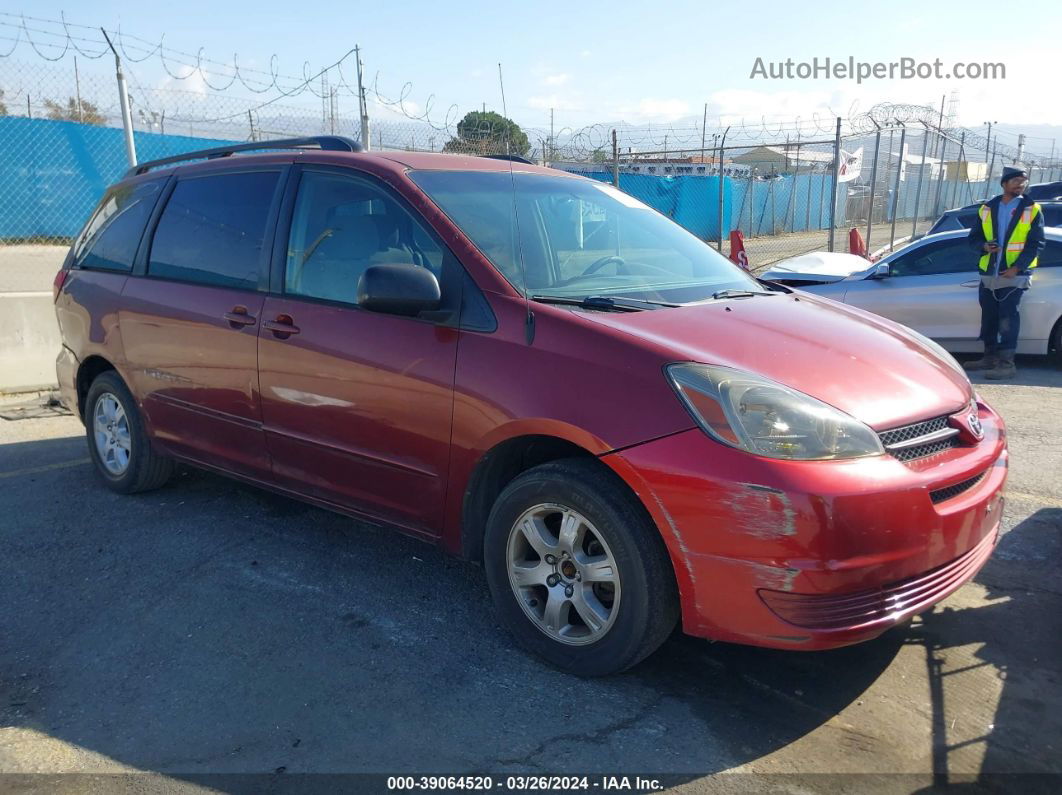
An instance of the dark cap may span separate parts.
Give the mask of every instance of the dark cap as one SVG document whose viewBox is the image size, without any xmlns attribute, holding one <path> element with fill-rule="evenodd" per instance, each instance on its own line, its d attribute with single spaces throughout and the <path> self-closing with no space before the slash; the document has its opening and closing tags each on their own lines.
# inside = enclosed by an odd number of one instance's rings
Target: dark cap
<svg viewBox="0 0 1062 795">
<path fill-rule="evenodd" d="M 1020 176 L 1026 177 L 1028 176 L 1027 172 L 1024 168 L 1016 167 L 1004 166 L 1000 182 L 1001 185 L 1013 178 Z"/>
</svg>

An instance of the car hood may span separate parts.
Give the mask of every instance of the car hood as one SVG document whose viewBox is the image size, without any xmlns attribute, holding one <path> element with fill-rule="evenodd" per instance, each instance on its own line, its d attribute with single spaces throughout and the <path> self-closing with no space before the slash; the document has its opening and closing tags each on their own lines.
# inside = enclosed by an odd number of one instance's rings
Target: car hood
<svg viewBox="0 0 1062 795">
<path fill-rule="evenodd" d="M 805 293 L 722 300 L 682 307 L 627 313 L 580 312 L 587 319 L 633 335 L 656 347 L 669 361 L 690 361 L 727 366 L 759 374 L 810 395 L 845 412 L 878 430 L 955 412 L 969 403 L 973 394 L 969 380 L 950 356 L 942 355 L 925 345 L 909 329 L 864 311 Z"/>
<path fill-rule="evenodd" d="M 784 281 L 814 281 L 824 283 L 839 281 L 855 273 L 867 270 L 870 264 L 866 259 L 855 255 L 837 252 L 814 252 L 780 261 L 759 275 L 760 279 Z"/>
</svg>

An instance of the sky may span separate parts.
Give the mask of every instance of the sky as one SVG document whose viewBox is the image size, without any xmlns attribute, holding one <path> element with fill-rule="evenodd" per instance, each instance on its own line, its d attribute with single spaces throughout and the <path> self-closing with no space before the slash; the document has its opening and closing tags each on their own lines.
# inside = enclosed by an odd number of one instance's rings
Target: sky
<svg viewBox="0 0 1062 795">
<path fill-rule="evenodd" d="M 434 115 L 440 122 L 449 108 L 502 110 L 497 64 L 502 65 L 508 115 L 529 126 L 549 129 L 551 107 L 556 129 L 622 121 L 637 124 L 700 120 L 706 102 L 710 124 L 851 115 L 884 101 L 939 106 L 942 97 L 958 89 L 958 124 L 973 127 L 996 121 L 1003 143 L 1015 144 L 1018 129 L 1040 136 L 1029 144 L 1046 152 L 1056 134 L 1062 151 L 1062 109 L 1052 65 L 1062 33 L 1062 15 L 1056 2 L 1029 0 L 1019 8 L 992 3 L 818 2 L 811 6 L 768 0 L 752 3 L 672 2 L 655 3 L 514 3 L 461 0 L 454 2 L 256 2 L 252 4 L 192 1 L 148 4 L 123 0 L 83 0 L 77 3 L 34 0 L 31 5 L 0 4 L 0 11 L 56 19 L 64 12 L 68 21 L 120 29 L 153 41 L 163 36 L 167 46 L 227 62 L 238 52 L 240 63 L 265 69 L 275 53 L 282 73 L 301 74 L 306 61 L 315 72 L 360 44 L 369 80 L 387 97 L 405 94 L 409 111 L 419 113 L 434 94 Z M 1005 79 L 871 79 L 861 84 L 845 79 L 766 79 L 751 77 L 758 57 L 766 66 L 792 58 L 795 63 L 830 57 L 834 61 L 894 62 L 907 57 L 919 62 L 942 61 L 946 73 L 957 63 L 1004 63 Z M 141 80 L 166 81 L 164 73 L 145 64 Z"/>
</svg>

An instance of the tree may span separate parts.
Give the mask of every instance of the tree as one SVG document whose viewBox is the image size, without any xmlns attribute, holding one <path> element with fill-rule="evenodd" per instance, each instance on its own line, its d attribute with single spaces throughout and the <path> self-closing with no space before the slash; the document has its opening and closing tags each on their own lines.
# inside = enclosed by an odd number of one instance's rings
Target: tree
<svg viewBox="0 0 1062 795">
<path fill-rule="evenodd" d="M 470 111 L 457 123 L 457 135 L 446 143 L 443 148 L 443 152 L 478 155 L 491 154 L 504 154 L 507 150 L 514 155 L 524 156 L 531 150 L 528 137 L 515 122 L 494 112 Z"/>
<path fill-rule="evenodd" d="M 46 99 L 44 102 L 47 118 L 54 120 L 67 121 L 72 121 L 99 126 L 105 125 L 106 120 L 93 103 L 84 100 L 80 101 L 80 113 L 77 101 L 71 97 L 64 106 L 57 102 Z"/>
<path fill-rule="evenodd" d="M 6 104 L 2 101 L 4 96 L 4 91 L 0 88 L 0 116 L 7 116 L 8 112 Z"/>
</svg>

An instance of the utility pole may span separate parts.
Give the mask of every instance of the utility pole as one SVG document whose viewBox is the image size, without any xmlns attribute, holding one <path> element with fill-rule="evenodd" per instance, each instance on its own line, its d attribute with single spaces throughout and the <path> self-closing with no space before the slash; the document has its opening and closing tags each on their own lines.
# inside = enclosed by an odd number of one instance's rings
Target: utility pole
<svg viewBox="0 0 1062 795">
<path fill-rule="evenodd" d="M 718 175 L 717 216 L 718 231 L 717 246 L 717 251 L 721 253 L 724 233 L 723 226 L 724 198 L 723 154 L 725 147 L 725 140 L 731 126 L 728 126 L 721 135 L 719 149 L 720 155 Z"/>
<path fill-rule="evenodd" d="M 990 121 L 985 122 L 988 129 L 987 133 L 986 144 L 986 164 L 989 163 L 989 157 L 991 145 L 991 133 L 993 124 L 997 124 L 999 122 Z"/>
<path fill-rule="evenodd" d="M 895 180 L 892 200 L 891 223 L 890 239 L 889 250 L 891 251 L 895 244 L 895 235 L 897 218 L 899 193 L 901 178 L 904 174 L 904 152 L 906 133 L 906 125 L 901 121 L 897 119 L 893 121 L 901 126 L 900 146 L 897 172 Z"/>
<path fill-rule="evenodd" d="M 73 58 L 75 80 L 76 98 L 76 108 L 79 122 L 83 122 L 83 115 L 78 68 L 76 55 Z"/>
<path fill-rule="evenodd" d="M 611 133 L 613 156 L 613 164 L 612 183 L 614 187 L 619 188 L 619 160 L 617 138 L 617 133 L 614 128 Z"/>
<path fill-rule="evenodd" d="M 943 130 L 943 125 L 944 111 L 946 95 L 942 96 L 939 118 L 938 125 L 938 130 Z M 935 143 L 934 150 L 934 158 L 938 157 L 938 150 L 937 146 L 940 142 L 939 138 Z"/>
<path fill-rule="evenodd" d="M 367 105 L 363 83 L 363 65 L 360 55 L 360 48 L 356 45 L 355 50 L 357 69 L 358 93 L 359 103 L 361 143 L 366 152 L 370 150 L 371 139 L 369 125 L 369 118 L 367 110 Z"/>
<path fill-rule="evenodd" d="M 708 104 L 706 102 L 704 105 L 704 112 L 702 124 L 702 144 L 701 149 L 702 163 L 703 163 L 706 138 L 706 125 Z"/>
<path fill-rule="evenodd" d="M 1017 164 L 1021 163 L 1023 159 L 1026 138 L 1025 134 L 1019 134 L 1018 141 L 1017 152 L 1017 156 L 1015 162 Z"/>
<path fill-rule="evenodd" d="M 836 213 L 839 173 L 840 173 L 840 161 L 841 127 L 842 121 L 841 117 L 837 117 L 834 146 L 834 160 L 833 177 L 831 187 L 831 215 L 828 246 L 828 251 L 833 252 L 834 250 L 836 223 Z"/>
<path fill-rule="evenodd" d="M 919 210 L 928 149 L 929 139 L 929 129 L 928 125 L 923 124 L 924 129 L 923 136 L 924 134 L 923 151 L 916 193 L 916 198 L 912 222 L 912 237 L 917 233 L 917 224 L 919 217 Z"/>
<path fill-rule="evenodd" d="M 550 137 L 549 141 L 550 151 L 550 157 L 549 162 L 551 166 L 554 158 L 553 152 L 555 147 L 554 130 L 554 110 L 551 106 L 550 113 Z"/>
<path fill-rule="evenodd" d="M 123 124 L 127 158 L 130 166 L 137 166 L 137 161 L 133 133 L 132 120 L 127 90 L 119 56 L 112 43 L 105 29 L 100 28 L 115 58 L 116 73 Z"/>
</svg>

